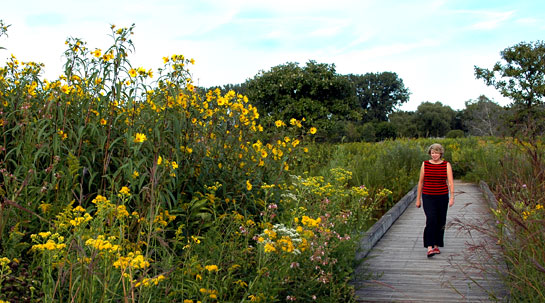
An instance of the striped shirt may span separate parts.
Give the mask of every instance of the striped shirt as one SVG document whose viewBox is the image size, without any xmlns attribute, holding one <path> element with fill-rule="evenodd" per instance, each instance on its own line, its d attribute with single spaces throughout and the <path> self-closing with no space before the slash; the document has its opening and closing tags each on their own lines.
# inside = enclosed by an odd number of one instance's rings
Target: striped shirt
<svg viewBox="0 0 545 303">
<path fill-rule="evenodd" d="M 424 172 L 423 189 L 422 193 L 429 195 L 441 195 L 448 194 L 447 175 L 447 161 L 443 161 L 442 163 L 438 164 L 434 164 L 427 160 L 424 163 Z"/>
</svg>

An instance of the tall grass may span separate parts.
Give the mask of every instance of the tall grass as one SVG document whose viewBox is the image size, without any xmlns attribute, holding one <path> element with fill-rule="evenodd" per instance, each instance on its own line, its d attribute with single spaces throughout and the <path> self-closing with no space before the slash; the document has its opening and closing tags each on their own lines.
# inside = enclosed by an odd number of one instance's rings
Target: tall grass
<svg viewBox="0 0 545 303">
<path fill-rule="evenodd" d="M 471 138 L 443 139 L 405 139 L 391 140 L 375 143 L 351 143 L 335 145 L 316 144 L 310 147 L 311 151 L 307 159 L 298 165 L 299 171 L 306 171 L 312 175 L 327 175 L 330 169 L 336 167 L 343 167 L 349 170 L 354 174 L 350 186 L 359 186 L 364 185 L 375 190 L 382 188 L 389 188 L 393 193 L 391 199 L 379 207 L 383 210 L 378 214 L 385 212 L 408 191 L 417 184 L 420 168 L 423 160 L 430 159 L 426 152 L 428 147 L 433 143 L 441 143 L 445 148 L 444 159 L 452 163 L 454 177 L 477 182 L 484 176 L 498 174 L 502 171 L 497 164 L 501 155 L 501 150 L 497 145 L 502 140 L 495 138 Z"/>
<path fill-rule="evenodd" d="M 490 187 L 498 202 L 497 208 L 493 209 L 494 221 L 465 222 L 460 221 L 454 222 L 455 226 L 471 234 L 483 234 L 488 241 L 481 241 L 470 245 L 465 261 L 475 270 L 479 271 L 486 277 L 501 276 L 507 289 L 507 294 L 502 286 L 495 289 L 486 288 L 490 293 L 491 298 L 498 300 L 508 300 L 514 302 L 543 302 L 545 298 L 545 253 L 545 223 L 543 206 L 545 202 L 545 167 L 542 141 L 529 142 L 511 138 L 476 138 L 461 145 L 450 145 L 451 155 L 455 167 L 464 173 L 463 178 L 469 181 L 485 181 Z"/>
<path fill-rule="evenodd" d="M 496 269 L 504 274 L 504 278 L 509 289 L 511 300 L 515 302 L 543 302 L 545 298 L 545 248 L 545 167 L 543 145 L 542 141 L 532 142 L 524 142 L 513 140 L 504 144 L 503 154 L 497 163 L 499 173 L 486 175 L 482 178 L 491 184 L 498 200 L 498 207 L 494 212 L 499 228 L 497 232 L 493 234 L 502 250 L 504 259 L 507 265 L 507 271 L 502 271 L 503 263 Z"/>
</svg>

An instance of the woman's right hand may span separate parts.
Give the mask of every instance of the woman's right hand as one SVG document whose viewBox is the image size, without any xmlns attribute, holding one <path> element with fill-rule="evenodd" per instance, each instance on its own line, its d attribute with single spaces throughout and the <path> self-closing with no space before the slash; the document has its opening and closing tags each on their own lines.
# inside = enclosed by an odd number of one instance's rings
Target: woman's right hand
<svg viewBox="0 0 545 303">
<path fill-rule="evenodd" d="M 421 207 L 421 202 L 418 198 L 416 201 L 416 207 L 419 208 Z"/>
</svg>

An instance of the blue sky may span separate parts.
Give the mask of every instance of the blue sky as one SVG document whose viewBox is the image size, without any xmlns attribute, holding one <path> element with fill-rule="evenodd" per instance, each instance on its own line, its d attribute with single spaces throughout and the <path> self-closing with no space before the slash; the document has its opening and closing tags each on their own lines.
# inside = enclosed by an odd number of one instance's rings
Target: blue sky
<svg viewBox="0 0 545 303">
<path fill-rule="evenodd" d="M 422 101 L 439 101 L 456 109 L 464 109 L 464 102 L 483 94 L 506 106 L 510 101 L 502 97 L 493 89 L 474 77 L 474 65 L 491 68 L 500 58 L 501 50 L 523 41 L 545 40 L 545 4 L 540 0 L 504 1 L 429 0 L 407 1 L 379 0 L 339 0 L 335 1 L 279 0 L 274 1 L 246 0 L 215 1 L 209 0 L 192 1 L 178 0 L 158 1 L 147 0 L 44 1 L 29 0 L 25 1 L 10 1 L 1 5 L 0 18 L 10 25 L 8 36 L 0 38 L 0 45 L 8 49 L 0 51 L 0 61 L 13 53 L 20 60 L 46 63 L 46 78 L 53 79 L 62 73 L 64 42 L 68 37 L 78 37 L 88 42 L 88 47 L 106 49 L 111 43 L 109 26 L 127 27 L 136 24 L 133 40 L 136 50 L 131 56 L 131 64 L 154 69 L 162 65 L 162 57 L 178 53 L 195 59 L 196 63 L 191 69 L 195 82 L 202 86 L 208 86 L 242 82 L 255 76 L 258 72 L 286 62 L 298 62 L 302 65 L 310 60 L 335 65 L 338 73 L 364 74 L 368 72 L 395 71 L 412 93 L 410 101 L 402 106 L 403 110 L 415 110 Z"/>
</svg>

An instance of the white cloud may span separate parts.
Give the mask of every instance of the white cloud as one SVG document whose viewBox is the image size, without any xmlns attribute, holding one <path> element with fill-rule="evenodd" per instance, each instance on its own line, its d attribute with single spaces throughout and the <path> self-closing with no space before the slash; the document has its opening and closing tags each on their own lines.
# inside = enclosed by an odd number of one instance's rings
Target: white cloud
<svg viewBox="0 0 545 303">
<path fill-rule="evenodd" d="M 486 11 L 482 12 L 473 12 L 485 20 L 473 24 L 468 28 L 476 30 L 492 30 L 497 28 L 504 24 L 507 21 L 511 19 L 515 12 L 516 11 L 498 12 L 491 12 Z"/>
<path fill-rule="evenodd" d="M 343 31 L 347 26 L 346 22 L 342 22 L 342 24 L 327 24 L 322 27 L 317 29 L 313 31 L 308 34 L 312 37 L 329 37 L 337 35 Z"/>
<path fill-rule="evenodd" d="M 365 60 L 373 60 L 379 58 L 384 58 L 405 53 L 420 49 L 423 53 L 427 49 L 433 48 L 439 45 L 439 42 L 429 39 L 424 40 L 410 43 L 398 43 L 387 45 L 383 45 L 375 46 L 371 48 L 358 51 L 355 51 L 349 56 L 354 57 L 365 58 Z"/>
</svg>

